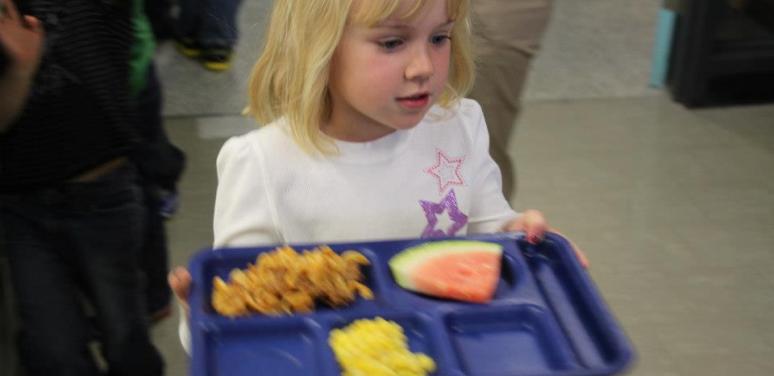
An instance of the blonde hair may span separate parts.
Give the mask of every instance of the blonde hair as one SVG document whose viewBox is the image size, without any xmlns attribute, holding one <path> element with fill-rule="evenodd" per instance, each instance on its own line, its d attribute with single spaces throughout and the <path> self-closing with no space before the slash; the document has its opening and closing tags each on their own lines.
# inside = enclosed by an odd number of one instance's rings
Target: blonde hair
<svg viewBox="0 0 774 376">
<path fill-rule="evenodd" d="M 264 125 L 284 117 L 289 124 L 293 138 L 302 149 L 311 153 L 316 151 L 326 154 L 335 153 L 335 145 L 320 131 L 320 126 L 331 114 L 331 104 L 328 91 L 330 62 L 348 22 L 360 23 L 371 27 L 395 14 L 403 0 L 275 0 L 266 35 L 263 51 L 252 71 L 249 86 L 249 103 L 245 112 Z M 451 33 L 451 62 L 447 84 L 438 101 L 441 106 L 450 107 L 467 93 L 473 85 L 474 69 L 470 45 L 469 0 L 447 0 L 448 15 L 455 23 Z M 412 0 L 416 1 L 406 14 L 397 14 L 402 19 L 410 19 L 432 0 Z"/>
</svg>

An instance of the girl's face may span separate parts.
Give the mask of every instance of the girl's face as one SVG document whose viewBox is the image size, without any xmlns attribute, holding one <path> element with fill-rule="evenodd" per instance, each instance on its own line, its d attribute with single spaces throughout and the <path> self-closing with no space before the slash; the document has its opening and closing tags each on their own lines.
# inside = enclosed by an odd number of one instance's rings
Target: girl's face
<svg viewBox="0 0 774 376">
<path fill-rule="evenodd" d="M 412 128 L 421 121 L 429 109 L 445 89 L 449 70 L 451 49 L 450 34 L 454 23 L 447 16 L 446 0 L 432 0 L 412 18 L 407 20 L 389 18 L 373 27 L 352 22 L 347 26 L 332 59 L 329 87 L 332 103 L 330 121 L 323 126 L 323 131 L 336 139 L 358 142 L 375 140 L 396 130 Z M 404 0 L 396 14 L 403 14 L 413 3 Z"/>
</svg>

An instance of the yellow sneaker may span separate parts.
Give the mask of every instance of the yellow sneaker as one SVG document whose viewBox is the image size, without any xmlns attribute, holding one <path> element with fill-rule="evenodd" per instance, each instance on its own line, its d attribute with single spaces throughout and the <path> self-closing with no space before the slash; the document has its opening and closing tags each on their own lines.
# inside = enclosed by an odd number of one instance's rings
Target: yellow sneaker
<svg viewBox="0 0 774 376">
<path fill-rule="evenodd" d="M 200 59 L 204 67 L 209 70 L 217 72 L 221 72 L 230 69 L 233 52 L 231 48 L 209 48 L 201 51 Z"/>
<path fill-rule="evenodd" d="M 202 54 L 202 49 L 193 39 L 189 38 L 181 38 L 176 40 L 176 48 L 178 52 L 187 57 L 194 59 L 199 58 Z"/>
</svg>

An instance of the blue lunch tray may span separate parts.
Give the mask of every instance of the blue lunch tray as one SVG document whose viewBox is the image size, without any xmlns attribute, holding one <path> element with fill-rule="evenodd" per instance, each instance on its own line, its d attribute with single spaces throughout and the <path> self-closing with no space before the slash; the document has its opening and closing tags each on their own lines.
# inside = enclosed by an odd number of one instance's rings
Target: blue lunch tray
<svg viewBox="0 0 774 376">
<path fill-rule="evenodd" d="M 494 242 L 503 245 L 501 276 L 493 301 L 487 304 L 464 303 L 434 298 L 404 290 L 395 283 L 387 263 L 392 256 L 410 246 L 443 239 L 421 239 L 355 243 L 328 244 L 336 253 L 352 249 L 363 253 L 372 264 L 361 268 L 375 296 L 373 300 L 358 299 L 350 306 L 334 309 L 318 304 L 315 313 L 284 316 L 255 315 L 231 319 L 218 315 L 209 303 L 213 276 L 226 278 L 233 268 L 244 268 L 260 253 L 270 251 L 276 247 L 238 248 L 201 251 L 191 259 L 190 268 L 193 279 L 190 303 L 192 344 L 191 374 L 195 376 L 233 375 L 330 376 L 340 375 L 341 371 L 328 343 L 328 335 L 332 329 L 344 327 L 356 319 L 380 317 L 397 322 L 403 327 L 411 351 L 425 353 L 435 360 L 438 369 L 432 375 L 464 376 L 597 376 L 618 374 L 625 371 L 634 359 L 633 347 L 607 308 L 590 277 L 577 261 L 568 242 L 559 235 L 549 233 L 540 245 L 530 245 L 515 233 L 454 238 Z M 292 246 L 298 251 L 314 248 L 317 244 Z"/>
</svg>

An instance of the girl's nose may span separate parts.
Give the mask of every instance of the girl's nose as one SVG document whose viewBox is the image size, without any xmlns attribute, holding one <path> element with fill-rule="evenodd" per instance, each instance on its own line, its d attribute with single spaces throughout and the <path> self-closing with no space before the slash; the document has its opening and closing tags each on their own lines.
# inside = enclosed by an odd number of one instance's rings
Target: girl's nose
<svg viewBox="0 0 774 376">
<path fill-rule="evenodd" d="M 431 53 L 427 47 L 423 46 L 415 49 L 410 61 L 405 71 L 405 79 L 412 81 L 414 80 L 425 81 L 433 76 L 434 70 L 432 59 L 430 55 Z"/>
</svg>

